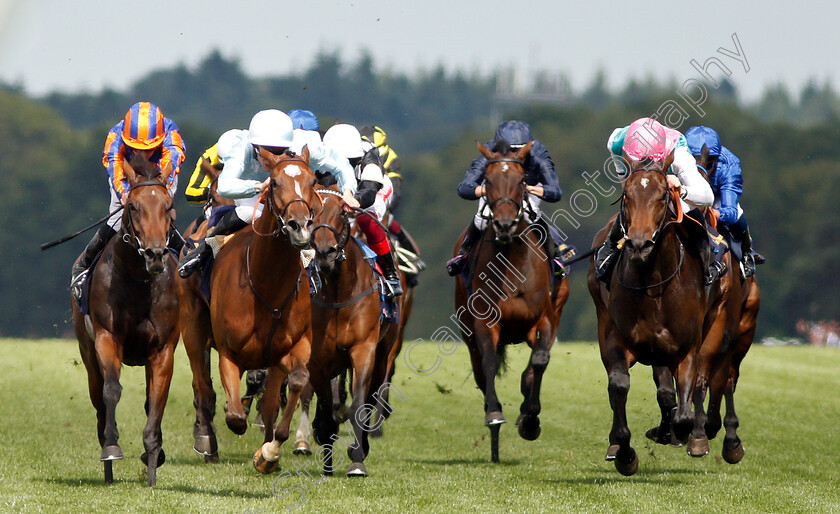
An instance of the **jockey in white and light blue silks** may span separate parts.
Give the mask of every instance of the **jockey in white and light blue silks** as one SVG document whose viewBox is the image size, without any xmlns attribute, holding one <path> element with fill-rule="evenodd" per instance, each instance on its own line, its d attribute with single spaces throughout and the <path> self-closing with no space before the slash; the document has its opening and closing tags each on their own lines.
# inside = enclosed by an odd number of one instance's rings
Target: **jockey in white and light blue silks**
<svg viewBox="0 0 840 514">
<path fill-rule="evenodd" d="M 615 129 L 607 140 L 607 148 L 613 155 L 626 158 L 631 161 L 649 160 L 656 163 L 665 161 L 670 154 L 674 156 L 666 177 L 669 186 L 679 190 L 681 206 L 686 214 L 706 227 L 705 219 L 698 208 L 711 207 L 714 201 L 714 194 L 710 185 L 697 169 L 696 162 L 690 151 L 685 136 L 677 130 L 665 127 L 655 120 L 645 117 L 635 121 L 629 126 Z M 598 278 L 605 282 L 609 283 L 611 269 L 618 251 L 618 243 L 624 236 L 619 217 L 617 218 L 604 243 L 595 254 L 595 270 Z M 725 248 L 720 248 L 714 241 L 715 234 L 709 234 L 698 241 L 701 245 L 701 255 L 706 254 L 702 250 L 707 244 L 711 246 L 711 252 L 714 258 L 713 262 L 706 264 L 706 283 L 711 284 L 727 271 L 722 259 Z M 714 230 L 707 226 L 707 230 Z"/>
<path fill-rule="evenodd" d="M 691 153 L 696 157 L 701 156 L 703 146 L 707 147 L 710 161 L 709 180 L 715 196 L 714 207 L 719 213 L 719 222 L 728 229 L 734 240 L 741 243 L 741 260 L 744 278 L 754 274 L 756 264 L 764 263 L 764 258 L 753 251 L 747 221 L 739 202 L 740 197 L 743 192 L 743 182 L 740 159 L 721 143 L 718 133 L 709 127 L 695 125 L 687 130 L 685 136 Z"/>
<path fill-rule="evenodd" d="M 556 275 L 563 275 L 562 261 L 574 255 L 574 248 L 558 240 L 560 234 L 551 228 L 542 215 L 539 207 L 542 200 L 553 203 L 561 199 L 562 193 L 552 160 L 546 147 L 539 141 L 534 139 L 529 124 L 518 120 L 510 120 L 501 123 L 497 128 L 493 140 L 489 141 L 486 146 L 492 148 L 500 141 L 505 140 L 514 150 L 524 147 L 529 141 L 533 141 L 532 147 L 523 164 L 527 191 L 527 199 L 531 207 L 530 212 L 526 212 L 526 218 L 529 223 L 541 225 L 546 234 L 546 253 L 555 261 L 551 267 Z M 481 154 L 471 164 L 458 188 L 458 195 L 462 198 L 470 200 L 479 200 L 478 207 L 473 223 L 470 223 L 456 256 L 446 263 L 448 273 L 453 277 L 463 270 L 468 255 L 486 227 L 487 205 L 483 188 L 487 159 Z"/>
<path fill-rule="evenodd" d="M 217 191 L 220 195 L 234 200 L 236 207 L 222 215 L 203 241 L 182 259 L 179 265 L 179 275 L 184 278 L 188 277 L 212 255 L 217 254 L 220 248 L 215 236 L 230 234 L 244 227 L 261 214 L 263 205 L 259 203 L 259 195 L 269 187 L 270 174 L 260 162 L 256 152 L 266 151 L 276 155 L 285 154 L 296 155 L 306 144 L 310 153 L 309 166 L 314 171 L 323 171 L 334 175 L 343 194 L 344 203 L 351 207 L 359 207 L 353 195 L 356 189 L 356 180 L 349 162 L 327 146 L 302 135 L 296 136 L 291 118 L 280 110 L 265 110 L 257 113 L 252 119 L 248 130 L 232 130 L 223 134 L 224 141 L 220 137 L 219 157 L 224 166 L 217 183 Z M 317 274 L 309 270 L 312 287 L 310 292 L 314 295 L 318 288 Z"/>
</svg>

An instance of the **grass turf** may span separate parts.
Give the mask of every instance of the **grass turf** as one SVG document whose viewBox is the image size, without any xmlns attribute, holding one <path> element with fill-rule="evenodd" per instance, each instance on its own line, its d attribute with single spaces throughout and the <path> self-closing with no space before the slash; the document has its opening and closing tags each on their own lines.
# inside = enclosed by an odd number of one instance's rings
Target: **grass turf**
<svg viewBox="0 0 840 514">
<path fill-rule="evenodd" d="M 509 423 L 501 427 L 500 464 L 491 464 L 489 432 L 483 425 L 482 397 L 473 382 L 465 346 L 447 356 L 429 343 L 416 346 L 410 355 L 419 369 L 439 368 L 426 377 L 411 373 L 401 358 L 394 384 L 405 396 L 404 402 L 392 395 L 395 411 L 385 426 L 385 438 L 371 441 L 367 479 L 345 479 L 347 459 L 344 449 L 336 454 L 343 463 L 334 477 L 322 477 L 313 458 L 291 456 L 289 443 L 284 444 L 280 472 L 265 477 L 254 470 L 250 459 L 263 437 L 253 426 L 240 438 L 225 428 L 222 407 L 225 400 L 215 368 L 220 463 L 206 464 L 192 450 L 193 407 L 190 369 L 182 346 L 177 349 L 174 380 L 162 426 L 167 462 L 158 472 L 158 485 L 151 490 L 145 486 L 145 468 L 139 460 L 142 448 L 144 374 L 141 368 L 123 368 L 123 394 L 116 413 L 125 459 L 114 463 L 115 484 L 105 486 L 95 431 L 95 414 L 88 398 L 85 372 L 75 342 L 6 340 L 0 341 L 0 493 L 0 511 L 48 512 L 325 512 L 473 511 L 512 512 L 840 512 L 840 439 L 837 432 L 840 421 L 840 352 L 831 348 L 754 346 L 744 363 L 736 399 L 746 456 L 739 465 L 727 465 L 720 456 L 722 436 L 712 441 L 712 453 L 701 460 L 688 457 L 683 448 L 658 446 L 645 439 L 643 431 L 659 422 L 650 368 L 633 367 L 627 417 L 641 464 L 637 475 L 623 478 L 604 457 L 611 420 L 605 375 L 595 343 L 557 344 L 542 386 L 542 436 L 534 443 L 520 439 L 513 424 L 521 401 L 518 378 L 529 355 L 522 344 L 508 351 L 509 372 L 496 381 Z"/>
</svg>

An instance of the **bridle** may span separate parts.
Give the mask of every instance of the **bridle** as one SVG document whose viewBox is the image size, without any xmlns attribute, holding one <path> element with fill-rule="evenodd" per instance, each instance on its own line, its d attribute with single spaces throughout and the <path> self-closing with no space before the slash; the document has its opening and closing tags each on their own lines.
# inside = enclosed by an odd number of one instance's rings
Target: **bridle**
<svg viewBox="0 0 840 514">
<path fill-rule="evenodd" d="M 314 210 L 307 201 L 300 197 L 294 198 L 290 201 L 281 209 L 276 204 L 274 198 L 274 189 L 279 186 L 274 179 L 269 181 L 269 187 L 266 191 L 265 196 L 265 200 L 266 208 L 270 214 L 274 216 L 278 224 L 277 228 L 272 233 L 260 233 L 254 230 L 254 233 L 261 236 L 271 236 L 278 237 L 281 235 L 288 235 L 289 231 L 287 224 L 286 217 L 288 213 L 288 209 L 297 202 L 302 202 L 307 208 L 309 212 L 309 216 L 304 219 L 310 223 L 314 217 Z M 275 164 L 275 168 L 285 162 L 291 162 L 300 163 L 308 167 L 307 162 L 297 157 L 283 158 Z"/>
<path fill-rule="evenodd" d="M 122 241 L 137 251 L 139 255 L 150 258 L 154 257 L 153 252 L 149 249 L 145 247 L 143 242 L 137 235 L 137 231 L 133 223 L 133 218 L 131 215 L 130 210 L 126 209 L 126 221 L 123 225 L 123 229 Z M 162 187 L 167 195 L 169 194 L 165 184 L 156 180 L 149 180 L 132 185 L 130 192 L 139 188 L 149 186 L 157 186 Z M 170 216 L 170 232 L 174 225 L 174 222 Z"/>
<path fill-rule="evenodd" d="M 484 219 L 492 222 L 494 219 L 494 210 L 496 206 L 510 203 L 514 205 L 517 211 L 514 221 L 517 226 L 525 215 L 526 205 L 529 212 L 533 214 L 530 204 L 526 199 L 527 191 L 524 185 L 524 177 L 521 185 L 523 185 L 520 202 L 509 196 L 502 196 L 486 204 L 487 215 L 483 211 L 480 216 Z M 512 158 L 495 158 L 487 160 L 487 164 L 512 162 L 517 164 L 524 168 L 524 161 Z M 506 172 L 506 168 L 503 168 L 502 172 Z"/>
<path fill-rule="evenodd" d="M 328 229 L 333 233 L 337 242 L 329 248 L 331 248 L 336 251 L 336 261 L 340 262 L 346 260 L 346 246 L 350 237 L 350 224 L 346 214 L 342 209 L 342 217 L 344 221 L 341 232 L 331 225 L 322 223 L 315 226 L 311 232 L 311 239 L 314 241 L 315 232 L 320 229 Z M 337 197 L 341 200 L 343 198 L 341 194 L 335 191 L 327 189 L 319 189 L 315 192 L 320 195 L 329 195 Z M 320 254 L 317 249 L 316 253 Z"/>
</svg>

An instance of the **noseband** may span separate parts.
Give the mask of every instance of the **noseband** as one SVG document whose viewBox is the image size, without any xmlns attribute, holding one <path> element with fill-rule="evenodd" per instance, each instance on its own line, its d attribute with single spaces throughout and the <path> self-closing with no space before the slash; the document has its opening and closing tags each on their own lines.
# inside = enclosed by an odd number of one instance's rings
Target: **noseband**
<svg viewBox="0 0 840 514">
<path fill-rule="evenodd" d="M 148 248 L 144 247 L 143 242 L 137 235 L 130 213 L 127 217 L 127 221 L 124 225 L 124 232 L 121 240 L 136 250 L 140 256 L 153 258 L 154 256 Z M 161 186 L 167 194 L 169 194 L 165 184 L 159 181 L 153 180 L 138 183 L 132 186 L 131 190 L 147 186 Z M 170 231 L 173 226 L 173 221 L 170 216 Z"/>
<path fill-rule="evenodd" d="M 346 214 L 342 212 L 342 217 L 344 221 L 343 227 L 340 233 L 336 228 L 331 225 L 322 223 L 315 226 L 311 232 L 311 239 L 314 245 L 314 238 L 315 232 L 319 229 L 329 229 L 334 235 L 337 243 L 331 247 L 337 252 L 336 259 L 338 262 L 346 260 L 346 254 L 345 250 L 350 236 L 350 226 Z M 335 191 L 326 189 L 320 189 L 315 191 L 320 195 L 333 195 L 341 200 L 344 197 L 339 193 Z M 316 248 L 316 253 L 319 253 Z"/>
</svg>

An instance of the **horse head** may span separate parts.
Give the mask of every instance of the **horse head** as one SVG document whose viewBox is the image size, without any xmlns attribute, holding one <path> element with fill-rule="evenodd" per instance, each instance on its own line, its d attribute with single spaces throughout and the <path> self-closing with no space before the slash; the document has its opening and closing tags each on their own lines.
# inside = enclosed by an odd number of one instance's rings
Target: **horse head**
<svg viewBox="0 0 840 514">
<path fill-rule="evenodd" d="M 319 267 L 326 273 L 331 273 L 338 263 L 346 259 L 345 251 L 350 235 L 349 223 L 343 208 L 342 196 L 336 185 L 328 188 L 318 189 L 317 193 L 323 198 L 323 208 L 316 218 L 316 224 L 311 233 L 312 239 L 311 243 L 315 250 Z"/>
<path fill-rule="evenodd" d="M 653 166 L 658 169 L 646 169 L 652 164 L 642 161 L 631 164 L 630 173 L 624 184 L 624 190 L 622 198 L 622 211 L 620 215 L 624 226 L 626 240 L 624 247 L 632 261 L 638 264 L 647 261 L 665 224 L 668 214 L 668 205 L 670 198 L 670 193 L 663 166 Z"/>
<path fill-rule="evenodd" d="M 316 178 L 309 166 L 309 151 L 305 146 L 300 156 L 287 154 L 273 155 L 264 148 L 260 148 L 261 157 L 269 162 L 271 179 L 267 201 L 267 206 L 278 222 L 280 231 L 288 236 L 292 245 L 300 249 L 309 248 L 316 207 L 320 210 L 322 204 L 314 188 Z"/>
<path fill-rule="evenodd" d="M 144 259 L 146 270 L 154 276 L 165 271 L 165 258 L 169 231 L 175 216 L 174 204 L 165 184 L 168 177 L 167 168 L 171 174 L 171 167 L 165 168 L 163 178 L 156 164 L 149 162 L 141 153 L 135 153 L 130 162 L 124 166 L 124 171 L 130 187 L 122 218 L 123 230 L 123 241 L 133 246 Z"/>
<path fill-rule="evenodd" d="M 701 149 L 700 155 L 695 156 L 696 164 L 699 170 L 704 172 L 700 174 L 709 182 L 716 171 L 718 160 L 718 156 L 710 156 L 708 146 L 704 143 Z"/>
<path fill-rule="evenodd" d="M 524 147 L 514 151 L 506 141 L 500 139 L 491 150 L 477 141 L 478 149 L 487 160 L 487 164 L 484 177 L 485 181 L 485 195 L 497 241 L 504 244 L 510 243 L 514 238 L 516 230 L 524 216 L 524 210 L 527 203 L 524 161 L 531 149 L 532 141 L 528 142 Z"/>
</svg>

